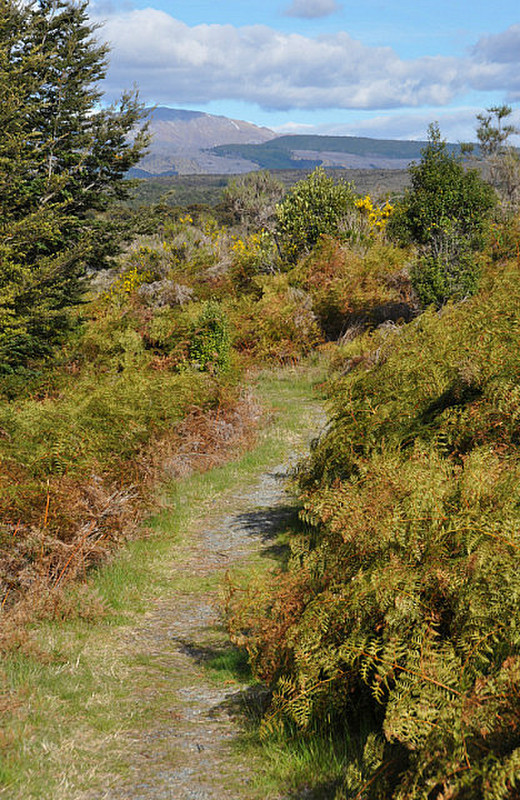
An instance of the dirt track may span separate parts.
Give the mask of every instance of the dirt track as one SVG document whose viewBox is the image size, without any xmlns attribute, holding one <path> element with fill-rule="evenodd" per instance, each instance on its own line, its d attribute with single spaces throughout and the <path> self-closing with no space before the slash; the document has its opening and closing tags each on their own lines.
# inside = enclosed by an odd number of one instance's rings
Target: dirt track
<svg viewBox="0 0 520 800">
<path fill-rule="evenodd" d="M 255 789 L 252 777 L 262 764 L 241 753 L 235 745 L 242 728 L 244 703 L 259 703 L 259 691 L 238 680 L 218 682 L 206 667 L 231 650 L 220 612 L 219 595 L 227 571 L 273 553 L 275 535 L 289 522 L 295 511 L 286 487 L 292 463 L 272 467 L 248 487 L 240 487 L 215 508 L 215 512 L 198 520 L 188 545 L 179 543 L 169 575 L 173 588 L 167 599 L 159 601 L 145 616 L 138 628 L 126 631 L 124 644 L 130 673 L 141 670 L 139 706 L 143 710 L 152 697 L 155 708 L 162 692 L 161 712 L 144 731 L 141 725 L 124 733 L 132 756 L 130 769 L 125 779 L 115 778 L 95 800 L 250 800 L 267 796 Z M 314 407 L 316 425 L 323 423 L 320 408 Z M 309 437 L 303 430 L 297 445 Z"/>
</svg>

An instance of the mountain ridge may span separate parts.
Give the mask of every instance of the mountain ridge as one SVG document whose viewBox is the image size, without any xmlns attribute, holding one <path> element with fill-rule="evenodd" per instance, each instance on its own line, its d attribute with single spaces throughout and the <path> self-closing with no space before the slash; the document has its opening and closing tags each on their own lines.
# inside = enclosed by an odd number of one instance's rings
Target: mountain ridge
<svg viewBox="0 0 520 800">
<path fill-rule="evenodd" d="M 248 122 L 198 111 L 163 107 L 149 108 L 146 115 L 152 140 L 149 150 L 133 172 L 133 176 L 187 174 L 228 174 L 232 172 L 246 172 L 257 168 L 253 162 L 248 162 L 243 157 L 223 156 L 212 152 L 212 148 L 222 145 L 233 144 L 260 144 L 278 136 L 275 132 Z"/>
<path fill-rule="evenodd" d="M 152 141 L 148 153 L 130 173 L 131 177 L 149 177 L 175 175 L 217 174 L 221 175 L 238 174 L 261 169 L 285 169 L 310 171 L 319 166 L 344 169 L 380 169 L 405 170 L 411 162 L 419 159 L 427 141 L 380 139 L 365 137 L 304 134 L 279 135 L 273 130 L 244 121 L 198 111 L 161 107 L 146 110 Z M 454 152 L 458 150 L 458 145 L 448 143 L 448 149 Z"/>
</svg>

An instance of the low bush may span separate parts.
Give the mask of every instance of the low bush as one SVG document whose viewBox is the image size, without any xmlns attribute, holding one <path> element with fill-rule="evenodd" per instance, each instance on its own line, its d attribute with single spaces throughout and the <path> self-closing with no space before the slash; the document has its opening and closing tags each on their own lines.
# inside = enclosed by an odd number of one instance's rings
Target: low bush
<svg viewBox="0 0 520 800">
<path fill-rule="evenodd" d="M 309 352 L 320 342 L 322 338 L 309 294 L 302 289 L 291 285 L 288 275 L 282 274 L 256 279 L 260 295 L 253 304 L 249 296 L 239 298 L 233 307 L 232 316 L 236 333 L 234 345 L 239 352 L 258 361 L 273 360 L 282 363 L 296 361 Z"/>
<path fill-rule="evenodd" d="M 277 207 L 277 219 L 276 234 L 282 256 L 290 263 L 294 263 L 301 255 L 310 251 L 323 235 L 338 236 L 349 233 L 346 224 L 349 214 L 355 211 L 355 199 L 351 186 L 345 183 L 336 183 L 319 167 L 307 178 L 297 183 L 285 197 Z"/>
<path fill-rule="evenodd" d="M 358 324 L 373 326 L 388 320 L 409 319 L 415 310 L 415 300 L 407 271 L 408 256 L 406 251 L 378 241 L 361 250 L 325 236 L 309 256 L 301 261 L 289 273 L 291 281 L 308 292 L 312 300 L 312 307 L 326 336 L 335 340 L 351 327 Z"/>
<path fill-rule="evenodd" d="M 208 301 L 197 318 L 191 336 L 189 353 L 191 364 L 200 370 L 215 373 L 225 372 L 230 366 L 230 331 L 227 316 L 221 305 L 213 301 Z"/>
</svg>

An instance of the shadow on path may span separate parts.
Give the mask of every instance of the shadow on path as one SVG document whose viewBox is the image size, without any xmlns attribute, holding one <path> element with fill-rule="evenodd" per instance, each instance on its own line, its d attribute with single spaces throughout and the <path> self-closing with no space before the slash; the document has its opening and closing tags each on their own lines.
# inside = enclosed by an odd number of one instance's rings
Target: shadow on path
<svg viewBox="0 0 520 800">
<path fill-rule="evenodd" d="M 279 505 L 272 508 L 266 508 L 240 513 L 234 516 L 234 520 L 233 524 L 242 528 L 247 535 L 258 537 L 265 542 L 275 538 L 286 528 L 298 522 L 298 509 L 293 505 Z"/>
</svg>

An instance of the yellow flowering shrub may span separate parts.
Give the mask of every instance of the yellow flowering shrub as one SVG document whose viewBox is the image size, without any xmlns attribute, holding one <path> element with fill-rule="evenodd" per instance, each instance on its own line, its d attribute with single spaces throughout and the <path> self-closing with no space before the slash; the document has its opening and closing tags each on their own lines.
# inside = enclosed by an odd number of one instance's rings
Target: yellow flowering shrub
<svg viewBox="0 0 520 800">
<path fill-rule="evenodd" d="M 231 277 L 236 287 L 242 290 L 246 290 L 251 287 L 255 275 L 272 273 L 276 271 L 279 259 L 274 241 L 270 233 L 264 229 L 242 238 L 234 235 L 231 247 L 232 258 Z"/>
<path fill-rule="evenodd" d="M 357 200 L 355 204 L 361 215 L 368 223 L 370 236 L 374 236 L 380 233 L 384 233 L 387 223 L 393 211 L 393 207 L 388 200 L 382 205 L 375 204 L 368 194 Z"/>
<path fill-rule="evenodd" d="M 148 270 L 140 271 L 136 265 L 129 269 L 119 274 L 112 283 L 105 296 L 106 299 L 112 302 L 121 302 L 134 293 L 142 284 L 152 281 L 152 275 Z"/>
</svg>

